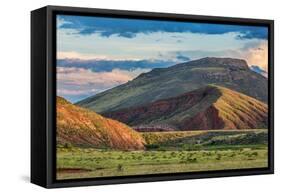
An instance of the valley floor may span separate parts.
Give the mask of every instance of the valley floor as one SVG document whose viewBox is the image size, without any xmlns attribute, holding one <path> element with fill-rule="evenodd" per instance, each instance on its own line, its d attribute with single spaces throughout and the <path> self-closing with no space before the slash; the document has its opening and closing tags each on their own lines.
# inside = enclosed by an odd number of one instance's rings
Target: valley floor
<svg viewBox="0 0 281 194">
<path fill-rule="evenodd" d="M 183 172 L 205 171 L 218 170 L 256 168 L 267 167 L 268 163 L 267 134 L 267 130 L 252 130 L 248 131 L 213 131 L 206 133 L 195 132 L 183 132 L 182 134 L 166 133 L 164 138 L 155 134 L 144 133 L 146 140 L 151 142 L 145 151 L 123 151 L 89 148 L 67 147 L 59 146 L 57 149 L 57 180 L 68 179 L 119 176 L 153 174 Z M 188 134 L 193 133 L 193 135 Z"/>
</svg>

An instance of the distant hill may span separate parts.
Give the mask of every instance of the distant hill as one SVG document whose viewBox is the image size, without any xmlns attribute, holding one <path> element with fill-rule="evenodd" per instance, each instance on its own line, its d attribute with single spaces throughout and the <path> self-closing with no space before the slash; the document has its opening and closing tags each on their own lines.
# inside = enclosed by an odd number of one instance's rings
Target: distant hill
<svg viewBox="0 0 281 194">
<path fill-rule="evenodd" d="M 249 68 L 245 60 L 228 58 L 211 58 L 207 57 L 202 59 L 192 61 L 175 65 L 167 68 L 156 68 L 147 73 L 143 73 L 133 80 L 127 83 L 108 90 L 101 93 L 78 102 L 77 105 L 88 108 L 100 113 L 104 112 L 113 111 L 120 109 L 144 105 L 158 100 L 177 96 L 182 94 L 205 86 L 209 84 L 213 84 L 231 89 L 242 93 L 267 103 L 267 83 L 268 85 L 267 78 L 249 69 Z"/>
<path fill-rule="evenodd" d="M 144 149 L 144 140 L 140 134 L 124 124 L 114 120 L 106 118 L 92 111 L 82 108 L 76 106 L 67 101 L 61 97 L 57 97 L 57 143 L 63 145 L 67 143 L 78 146 L 92 147 L 103 148 L 108 148 L 126 150 L 131 150 Z"/>
<path fill-rule="evenodd" d="M 139 131 L 162 131 L 181 130 L 199 130 L 222 129 L 250 129 L 267 128 L 268 109 L 266 104 L 253 98 L 229 89 L 213 85 L 210 85 L 172 98 L 164 99 L 138 107 L 123 109 L 116 111 L 102 113 L 106 116 L 118 120 L 127 124 Z"/>
</svg>

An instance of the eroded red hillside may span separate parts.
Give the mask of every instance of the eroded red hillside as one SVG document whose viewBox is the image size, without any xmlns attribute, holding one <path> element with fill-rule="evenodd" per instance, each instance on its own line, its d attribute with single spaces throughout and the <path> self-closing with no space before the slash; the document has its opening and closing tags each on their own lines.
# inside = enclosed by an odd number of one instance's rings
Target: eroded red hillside
<svg viewBox="0 0 281 194">
<path fill-rule="evenodd" d="M 112 119 L 108 119 L 94 112 L 74 105 L 70 103 L 61 97 L 57 97 L 57 143 L 62 144 L 69 143 L 73 145 L 102 148 L 107 148 L 127 150 L 131 150 L 144 149 L 144 140 L 142 136 L 125 124 L 124 124 Z"/>
<path fill-rule="evenodd" d="M 226 88 L 210 85 L 176 97 L 161 100 L 139 107 L 129 109 L 122 109 L 118 111 L 103 113 L 108 117 L 118 120 L 134 127 L 134 129 L 142 131 L 162 131 L 174 129 L 175 130 L 198 130 L 221 129 L 244 129 L 267 128 L 268 109 L 266 104 L 253 98 L 232 90 Z M 161 126 L 166 126 L 165 128 L 161 129 Z"/>
</svg>

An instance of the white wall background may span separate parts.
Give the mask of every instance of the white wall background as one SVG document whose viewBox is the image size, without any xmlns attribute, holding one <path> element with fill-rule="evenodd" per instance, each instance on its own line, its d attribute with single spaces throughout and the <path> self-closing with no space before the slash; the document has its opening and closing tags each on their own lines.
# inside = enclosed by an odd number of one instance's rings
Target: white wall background
<svg viewBox="0 0 281 194">
<path fill-rule="evenodd" d="M 1 118 L 0 133 L 0 193 L 53 193 L 57 192 L 64 193 L 94 193 L 98 194 L 155 193 L 217 193 L 215 194 L 224 193 L 230 194 L 235 193 L 275 193 L 280 189 L 281 171 L 280 173 L 281 161 L 281 143 L 280 139 L 281 135 L 280 129 L 281 125 L 281 102 L 277 99 L 281 98 L 281 91 L 277 89 L 281 83 L 281 77 L 277 75 L 281 73 L 280 55 L 279 55 L 281 43 L 280 41 L 281 27 L 280 28 L 281 15 L 279 1 L 275 0 L 252 1 L 238 0 L 227 1 L 225 0 L 169 0 L 103 0 L 99 1 L 95 0 L 86 0 L 72 1 L 62 0 L 58 1 L 52 0 L 24 0 L 20 1 L 10 0 L 1 0 L 0 23 L 1 28 L 0 45 L 1 50 L 0 71 L 0 114 Z M 50 5 L 58 5 L 88 7 L 118 9 L 193 14 L 271 19 L 275 19 L 275 100 L 275 141 L 275 162 L 276 166 L 275 171 L 275 175 L 266 175 L 242 177 L 220 178 L 194 180 L 148 183 L 129 184 L 105 186 L 46 190 L 29 183 L 30 159 L 30 63 L 30 11 L 49 4 Z"/>
</svg>

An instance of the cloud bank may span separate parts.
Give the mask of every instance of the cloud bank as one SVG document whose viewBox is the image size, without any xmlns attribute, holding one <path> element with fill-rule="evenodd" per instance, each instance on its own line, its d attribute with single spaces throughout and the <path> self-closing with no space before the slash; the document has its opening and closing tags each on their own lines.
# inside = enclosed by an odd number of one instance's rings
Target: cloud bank
<svg viewBox="0 0 281 194">
<path fill-rule="evenodd" d="M 138 69 L 145 69 L 160 68 L 167 67 L 173 65 L 178 61 L 187 61 L 187 58 L 183 56 L 179 55 L 179 56 L 177 61 L 165 60 L 120 60 L 90 59 L 70 58 L 58 59 L 57 62 L 57 66 L 60 67 L 71 67 L 89 69 L 95 72 L 108 72 L 113 70 L 116 69 L 132 71 Z"/>
<path fill-rule="evenodd" d="M 165 21 L 133 19 L 115 18 L 96 17 L 82 16 L 72 16 L 58 15 L 59 22 L 58 23 L 58 27 L 62 29 L 76 29 L 79 34 L 86 35 L 97 33 L 104 37 L 109 37 L 115 35 L 127 38 L 134 38 L 137 33 L 142 33 L 147 34 L 155 32 L 186 32 L 204 34 L 213 34 L 213 35 L 229 33 L 234 32 L 238 33 L 237 38 L 240 39 L 267 39 L 268 32 L 266 27 L 251 26 L 233 25 L 219 24 L 199 23 L 185 22 Z"/>
</svg>

